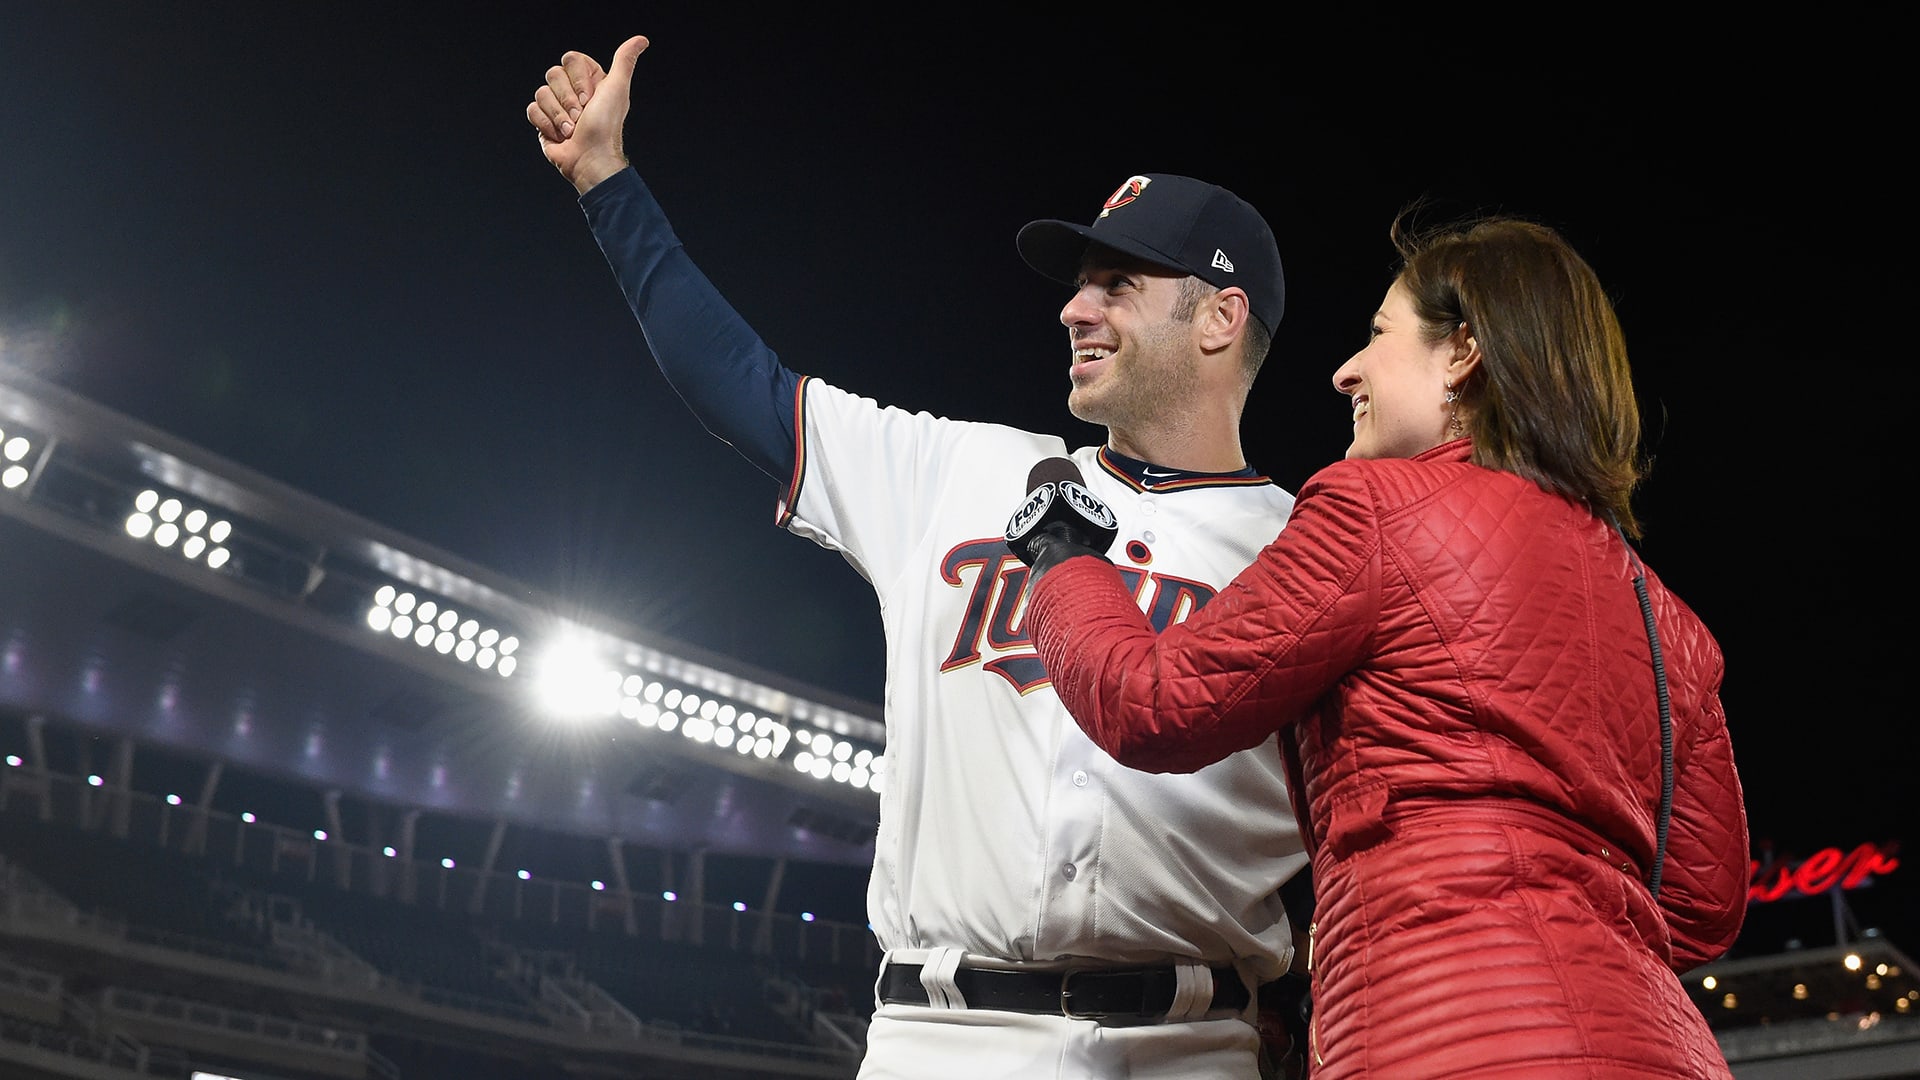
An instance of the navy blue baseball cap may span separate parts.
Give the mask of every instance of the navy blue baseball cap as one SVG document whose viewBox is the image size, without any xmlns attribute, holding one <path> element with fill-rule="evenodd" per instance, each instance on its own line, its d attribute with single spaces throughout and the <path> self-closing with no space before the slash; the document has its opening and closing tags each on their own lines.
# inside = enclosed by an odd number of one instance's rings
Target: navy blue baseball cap
<svg viewBox="0 0 1920 1080">
<path fill-rule="evenodd" d="M 1284 313 L 1285 287 L 1281 261 L 1274 234 L 1263 216 L 1245 201 L 1224 188 L 1183 175 L 1145 174 L 1130 177 L 1109 196 L 1090 227 L 1054 219 L 1032 221 L 1019 230 L 1015 243 L 1024 260 L 1044 276 L 1071 285 L 1076 284 L 1087 249 L 1093 243 L 1196 277 L 1218 288 L 1238 286 L 1248 294 L 1251 314 L 1272 334 Z"/>
</svg>

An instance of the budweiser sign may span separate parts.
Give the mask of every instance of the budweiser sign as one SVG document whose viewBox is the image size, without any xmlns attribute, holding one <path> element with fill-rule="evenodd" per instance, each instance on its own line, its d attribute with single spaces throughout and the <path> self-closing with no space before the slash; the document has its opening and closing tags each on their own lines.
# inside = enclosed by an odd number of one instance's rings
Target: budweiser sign
<svg viewBox="0 0 1920 1080">
<path fill-rule="evenodd" d="M 1797 863 L 1751 861 L 1749 902 L 1766 902 L 1794 896 L 1816 895 L 1834 889 L 1854 889 L 1866 883 L 1874 876 L 1887 874 L 1898 868 L 1897 845 L 1864 843 L 1848 852 L 1832 846 L 1819 850 Z"/>
</svg>

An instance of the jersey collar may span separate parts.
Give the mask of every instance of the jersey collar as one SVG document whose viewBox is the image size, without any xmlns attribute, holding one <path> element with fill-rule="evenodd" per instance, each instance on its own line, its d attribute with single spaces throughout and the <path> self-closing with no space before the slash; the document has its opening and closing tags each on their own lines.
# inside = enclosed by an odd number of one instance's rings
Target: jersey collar
<svg viewBox="0 0 1920 1080">
<path fill-rule="evenodd" d="M 1165 468 L 1134 459 L 1104 446 L 1098 450 L 1098 462 L 1104 471 L 1136 490 L 1160 492 L 1208 487 L 1261 485 L 1271 483 L 1270 479 L 1249 466 L 1229 473 L 1209 473 Z"/>
</svg>

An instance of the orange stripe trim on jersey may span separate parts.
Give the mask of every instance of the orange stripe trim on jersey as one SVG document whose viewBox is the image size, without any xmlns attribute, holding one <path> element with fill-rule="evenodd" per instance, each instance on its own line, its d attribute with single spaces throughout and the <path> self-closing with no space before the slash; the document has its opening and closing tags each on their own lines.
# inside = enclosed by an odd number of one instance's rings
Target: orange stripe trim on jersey
<svg viewBox="0 0 1920 1080">
<path fill-rule="evenodd" d="M 1257 486 L 1271 484 L 1271 479 L 1264 475 L 1244 476 L 1197 476 L 1150 486 L 1144 485 L 1108 457 L 1107 447 L 1098 449 L 1097 460 L 1103 471 L 1135 491 L 1157 493 L 1205 488 Z"/>
<path fill-rule="evenodd" d="M 813 377 L 803 375 L 796 385 L 794 396 L 794 425 L 795 439 L 793 472 L 779 505 L 775 525 L 784 529 L 793 518 L 800 494 L 805 473 L 806 457 L 805 404 L 806 390 Z"/>
</svg>

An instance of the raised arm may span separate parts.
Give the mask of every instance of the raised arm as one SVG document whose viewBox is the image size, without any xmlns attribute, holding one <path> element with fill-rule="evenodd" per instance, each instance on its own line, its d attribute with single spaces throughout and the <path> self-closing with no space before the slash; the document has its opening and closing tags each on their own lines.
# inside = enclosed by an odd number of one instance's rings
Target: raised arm
<svg viewBox="0 0 1920 1080">
<path fill-rule="evenodd" d="M 704 426 L 781 484 L 791 483 L 795 460 L 795 405 L 801 377 L 785 367 L 688 257 L 661 208 L 628 161 L 624 141 L 634 67 L 650 40 L 636 35 L 622 43 L 607 69 L 582 52 L 568 51 L 548 73 L 525 111 L 547 159 L 574 187 L 599 244 L 663 374 Z"/>
</svg>

